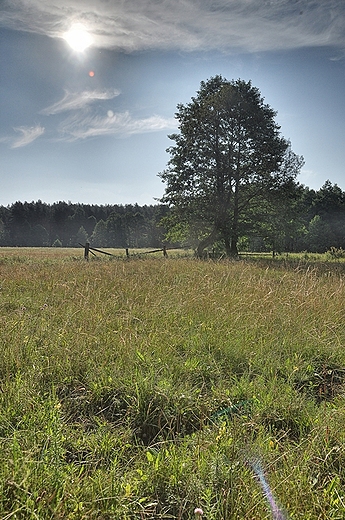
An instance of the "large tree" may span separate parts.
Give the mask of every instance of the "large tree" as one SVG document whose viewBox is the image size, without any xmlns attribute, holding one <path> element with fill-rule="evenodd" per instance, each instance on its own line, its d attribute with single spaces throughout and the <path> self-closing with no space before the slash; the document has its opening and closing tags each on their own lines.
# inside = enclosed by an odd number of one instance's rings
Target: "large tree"
<svg viewBox="0 0 345 520">
<path fill-rule="evenodd" d="M 289 142 L 280 135 L 280 128 L 275 121 L 276 113 L 262 98 L 259 90 L 243 80 L 229 81 L 220 76 L 216 76 L 201 84 L 200 89 L 188 105 L 179 104 L 175 116 L 179 123 L 179 132 L 168 136 L 176 143 L 167 150 L 171 156 L 167 168 L 159 175 L 166 184 L 165 193 L 161 201 L 172 208 L 171 222 L 180 229 L 187 229 L 198 237 L 197 252 L 200 257 L 206 248 L 221 240 L 228 255 L 237 255 L 237 245 L 240 234 L 249 228 L 257 227 L 256 208 L 262 208 L 261 202 L 296 177 L 303 161 L 292 152 Z"/>
</svg>

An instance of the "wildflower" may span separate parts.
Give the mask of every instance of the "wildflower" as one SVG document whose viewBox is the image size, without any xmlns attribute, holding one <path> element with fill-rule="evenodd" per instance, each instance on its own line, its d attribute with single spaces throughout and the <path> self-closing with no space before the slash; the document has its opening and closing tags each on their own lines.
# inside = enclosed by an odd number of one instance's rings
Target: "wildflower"
<svg viewBox="0 0 345 520">
<path fill-rule="evenodd" d="M 200 508 L 196 508 L 195 507 L 194 514 L 198 516 L 202 516 L 203 514 L 203 510 Z"/>
</svg>

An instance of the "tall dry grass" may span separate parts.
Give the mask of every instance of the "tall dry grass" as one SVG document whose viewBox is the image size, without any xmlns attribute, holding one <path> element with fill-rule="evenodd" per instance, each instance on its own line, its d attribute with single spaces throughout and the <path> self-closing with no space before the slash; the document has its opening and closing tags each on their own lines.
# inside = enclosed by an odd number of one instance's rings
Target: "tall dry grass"
<svg viewBox="0 0 345 520">
<path fill-rule="evenodd" d="M 82 251 L 1 249 L 0 254 L 0 308 L 1 330 L 0 371 L 0 440 L 1 444 L 0 513 L 2 518 L 112 518 L 194 518 L 194 507 L 203 507 L 206 519 L 269 519 L 269 509 L 249 463 L 259 458 L 276 496 L 292 518 L 333 519 L 344 517 L 344 378 L 345 374 L 344 279 L 338 265 L 239 261 L 205 262 L 184 258 L 143 257 L 130 259 L 108 258 L 83 261 Z"/>
</svg>

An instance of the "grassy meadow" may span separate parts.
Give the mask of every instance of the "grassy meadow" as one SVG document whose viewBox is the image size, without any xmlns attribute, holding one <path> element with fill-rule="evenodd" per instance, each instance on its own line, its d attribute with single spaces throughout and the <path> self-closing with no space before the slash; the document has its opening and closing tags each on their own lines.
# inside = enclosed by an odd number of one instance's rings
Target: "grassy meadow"
<svg viewBox="0 0 345 520">
<path fill-rule="evenodd" d="M 205 520 L 260 520 L 272 518 L 268 503 L 251 466 L 260 464 L 274 495 L 289 519 L 344 519 L 345 508 L 345 262 L 295 256 L 227 261 L 200 261 L 172 253 L 165 259 L 161 253 L 131 257 L 91 257 L 88 263 L 83 258 L 83 250 L 0 248 L 0 309 L 1 331 L 0 366 L 0 519 L 103 519 L 195 519 L 194 508 L 203 508 Z"/>
</svg>

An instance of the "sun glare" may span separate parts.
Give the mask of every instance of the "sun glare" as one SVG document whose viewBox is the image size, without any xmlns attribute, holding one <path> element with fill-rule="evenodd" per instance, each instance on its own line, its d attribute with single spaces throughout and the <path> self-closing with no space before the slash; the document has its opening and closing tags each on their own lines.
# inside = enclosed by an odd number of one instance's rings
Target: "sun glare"
<svg viewBox="0 0 345 520">
<path fill-rule="evenodd" d="M 63 37 L 71 47 L 74 50 L 78 52 L 82 52 L 92 44 L 93 42 L 92 36 L 88 32 L 82 24 L 76 24 L 71 27 L 71 29 L 64 34 Z"/>
</svg>

